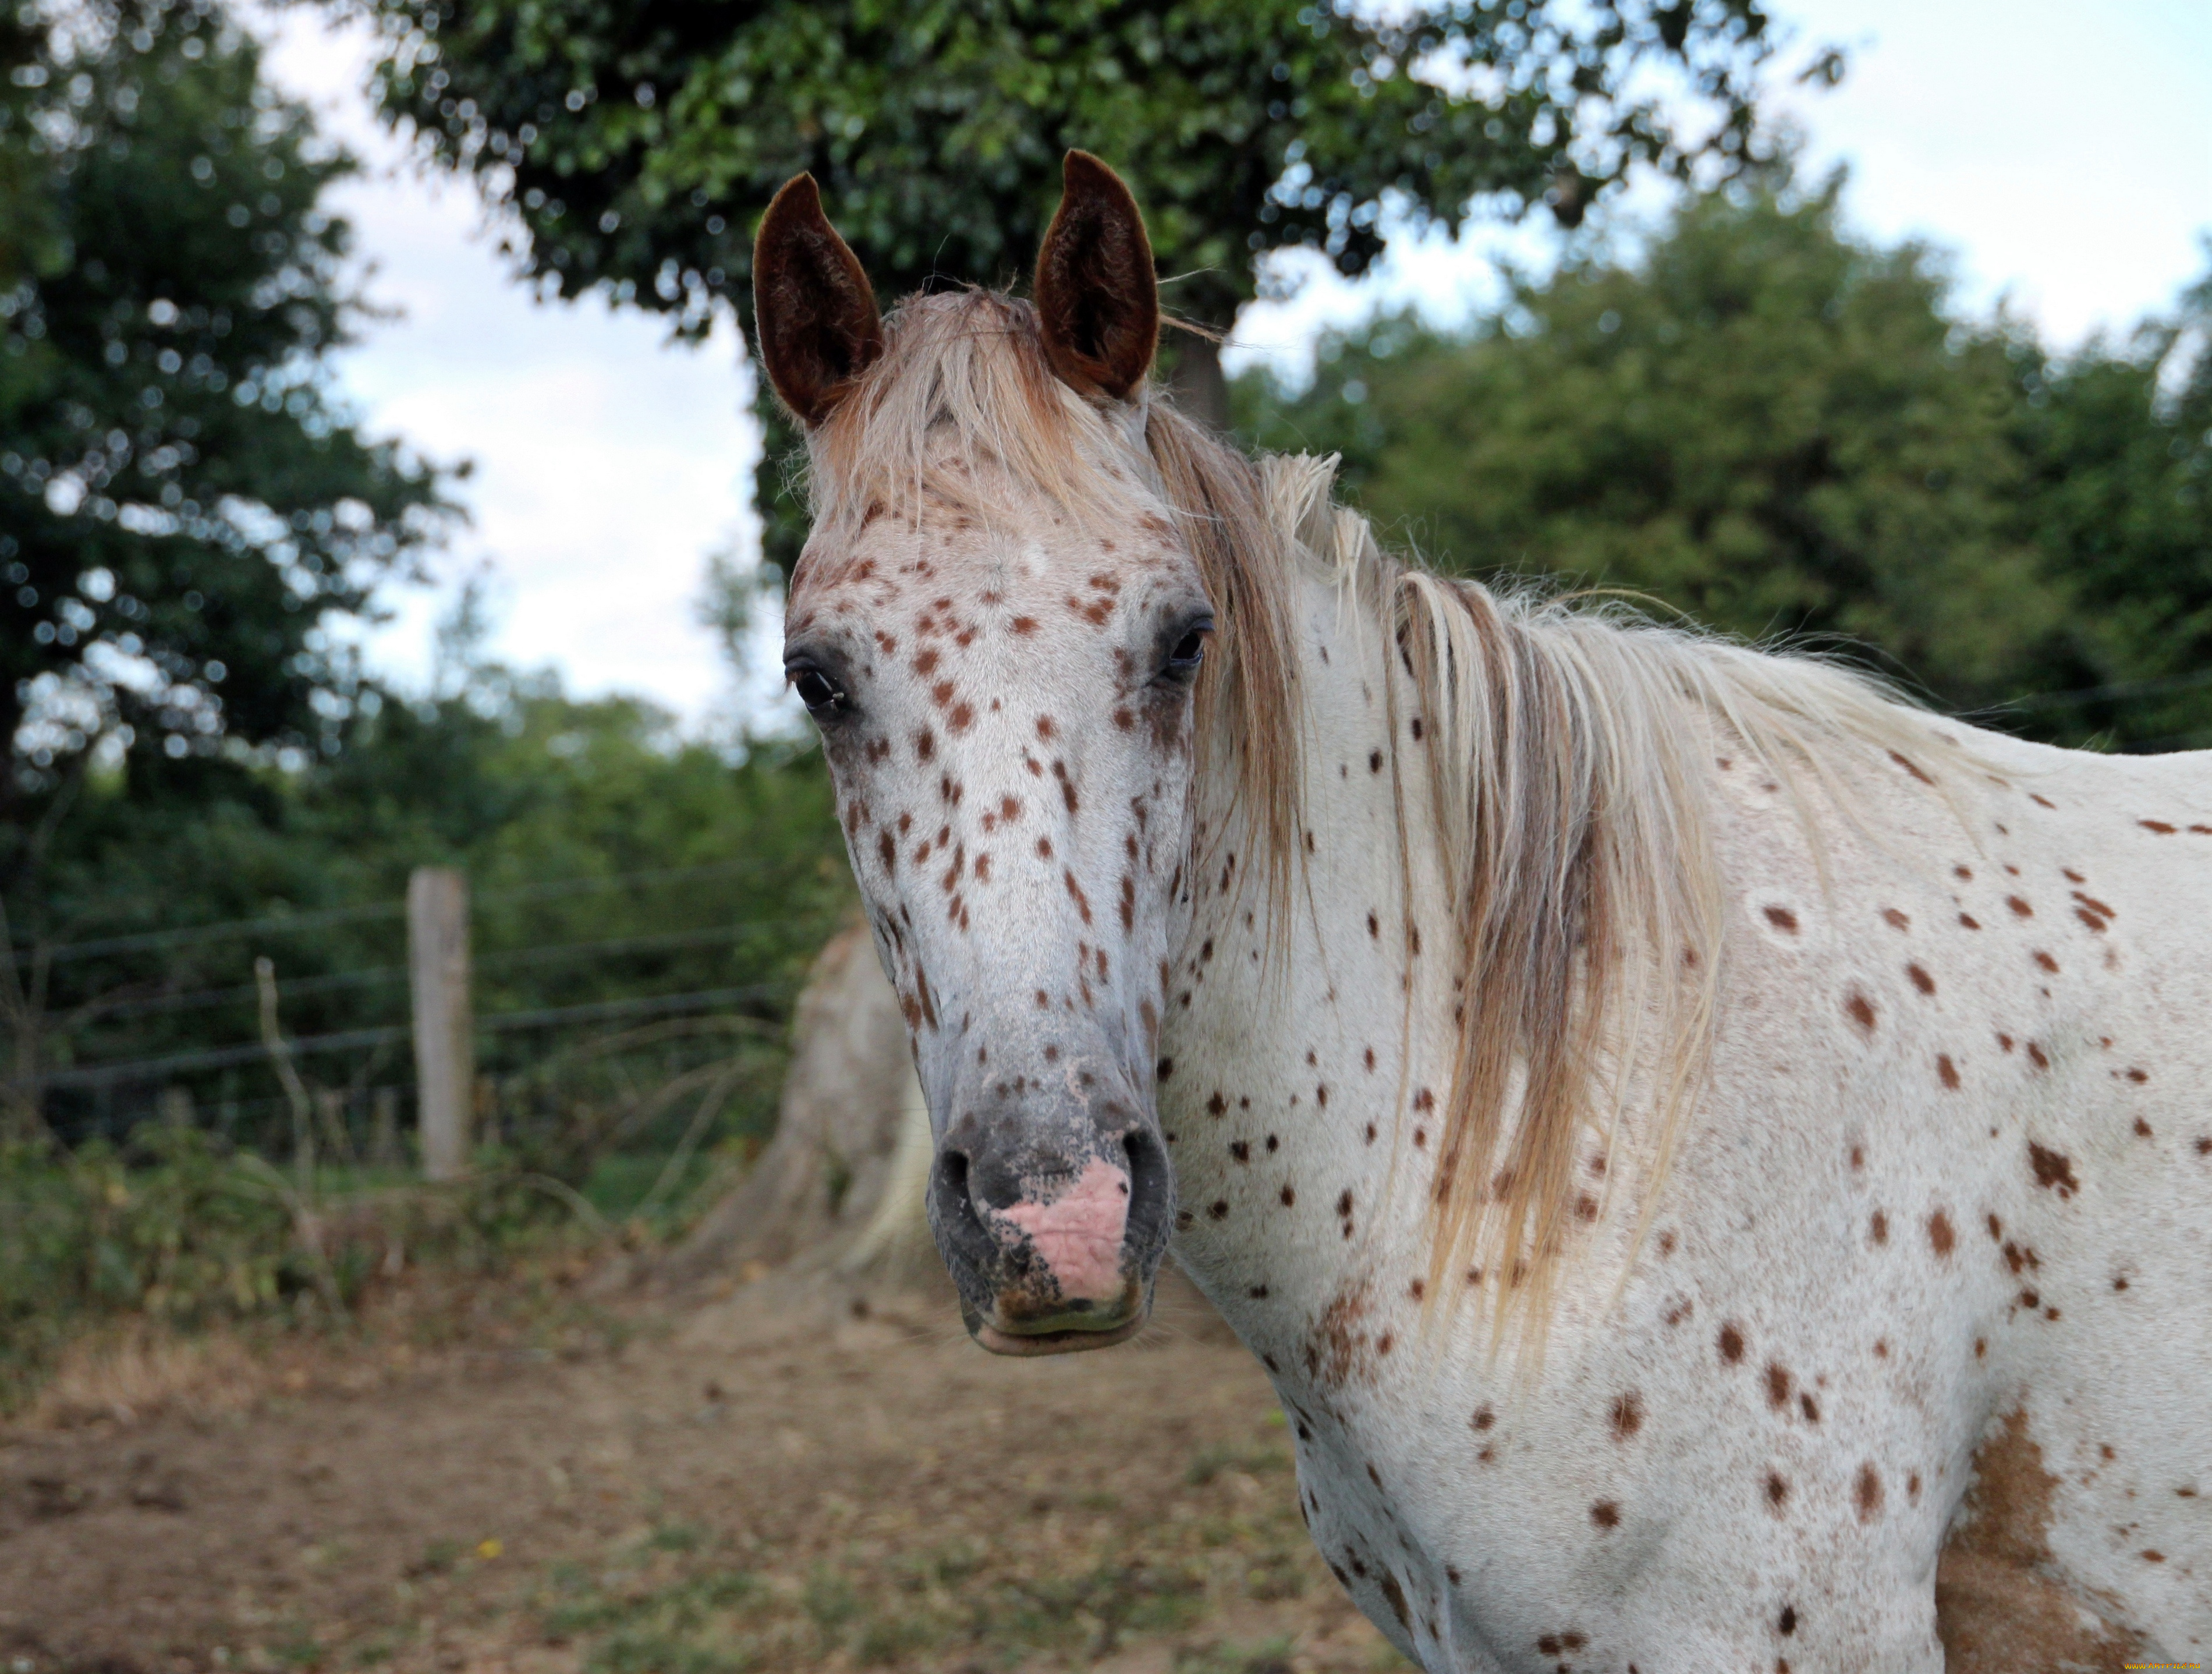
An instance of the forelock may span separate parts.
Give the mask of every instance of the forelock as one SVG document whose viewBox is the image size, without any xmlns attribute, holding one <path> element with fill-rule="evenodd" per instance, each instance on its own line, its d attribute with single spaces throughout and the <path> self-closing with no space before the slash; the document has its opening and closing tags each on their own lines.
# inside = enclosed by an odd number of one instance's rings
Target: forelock
<svg viewBox="0 0 2212 1674">
<path fill-rule="evenodd" d="M 1141 387 L 1130 403 L 1105 407 L 1085 399 L 1056 377 L 1045 356 L 1035 310 L 1028 301 L 972 288 L 910 297 L 885 320 L 886 350 L 833 417 L 810 437 L 808 495 L 815 528 L 831 534 L 851 533 L 876 515 L 890 515 L 919 527 L 927 509 L 948 510 L 993 526 L 1034 514 L 1040 502 L 1052 505 L 1082 527 L 1109 527 L 1136 512 L 1164 510 L 1164 502 L 1143 446 L 1150 393 Z"/>
</svg>

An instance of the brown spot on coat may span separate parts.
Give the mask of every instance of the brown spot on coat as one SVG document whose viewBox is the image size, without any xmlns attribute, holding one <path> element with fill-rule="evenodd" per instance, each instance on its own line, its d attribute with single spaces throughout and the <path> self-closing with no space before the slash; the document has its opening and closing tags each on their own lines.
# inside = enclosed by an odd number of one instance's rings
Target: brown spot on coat
<svg viewBox="0 0 2212 1674">
<path fill-rule="evenodd" d="M 1877 1010 L 1863 993 L 1854 989 L 1844 1001 L 1844 1009 L 1846 1014 L 1863 1032 L 1871 1035 L 1875 1026 Z"/>
<path fill-rule="evenodd" d="M 2016 1408 L 1990 1427 L 1973 1456 L 1970 1482 L 1940 1555 L 1936 1588 L 1937 1628 L 1949 1674 L 2014 1674 L 2020 1670 L 2069 1667 L 2116 1671 L 2146 1649 L 2142 1639 L 2110 1622 L 2084 1622 L 2097 1615 L 2095 1602 L 2054 1580 L 2055 1563 L 2049 1540 L 2058 1478 L 2045 1469 L 2023 1409 Z"/>
<path fill-rule="evenodd" d="M 1956 1238 L 1954 1227 L 1947 1214 L 1942 1208 L 1931 1213 L 1927 1223 L 1927 1233 L 1931 1247 L 1939 1257 L 1948 1257 L 1955 1246 Z"/>
<path fill-rule="evenodd" d="M 1643 1420 L 1643 1408 L 1641 1396 L 1632 1391 L 1616 1397 L 1612 1405 L 1610 1418 L 1613 1436 L 1616 1441 L 1626 1441 L 1635 1435 L 1640 1428 Z"/>
<path fill-rule="evenodd" d="M 1939 1054 L 1936 1061 L 1940 1081 L 1946 1089 L 1957 1090 L 1961 1084 L 1960 1074 L 1952 1059 L 1948 1054 Z"/>
<path fill-rule="evenodd" d="M 1787 907 L 1778 905 L 1768 905 L 1763 909 L 1765 918 L 1772 926 L 1790 934 L 1798 934 L 1799 923 L 1796 914 Z"/>
<path fill-rule="evenodd" d="M 2030 1141 L 2027 1148 L 2037 1185 L 2046 1190 L 2056 1190 L 2062 1199 L 2069 1199 L 2079 1185 L 2068 1156 Z"/>
<path fill-rule="evenodd" d="M 1717 1336 L 1718 1352 L 1725 1363 L 1735 1364 L 1741 1361 L 1745 1352 L 1745 1340 L 1743 1331 L 1738 1324 L 1731 1322 L 1723 1324 Z"/>
<path fill-rule="evenodd" d="M 1869 1525 L 1882 1511 L 1882 1474 L 1870 1463 L 1858 1466 L 1858 1482 L 1851 1485 L 1851 1503 L 1858 1507 L 1858 1521 Z"/>
</svg>

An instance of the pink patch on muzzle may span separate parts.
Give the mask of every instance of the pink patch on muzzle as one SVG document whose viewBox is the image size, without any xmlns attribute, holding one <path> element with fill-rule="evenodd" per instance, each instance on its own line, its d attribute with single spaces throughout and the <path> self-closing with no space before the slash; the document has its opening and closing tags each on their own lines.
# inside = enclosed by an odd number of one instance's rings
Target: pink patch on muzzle
<svg viewBox="0 0 2212 1674">
<path fill-rule="evenodd" d="M 1121 1257 L 1130 1196 L 1130 1177 L 1125 1170 L 1093 1158 L 1073 1184 L 1047 1202 L 1018 1202 L 1003 1211 L 992 1211 L 993 1218 L 1009 1222 L 1024 1233 L 1067 1300 L 1112 1301 L 1121 1294 Z"/>
</svg>

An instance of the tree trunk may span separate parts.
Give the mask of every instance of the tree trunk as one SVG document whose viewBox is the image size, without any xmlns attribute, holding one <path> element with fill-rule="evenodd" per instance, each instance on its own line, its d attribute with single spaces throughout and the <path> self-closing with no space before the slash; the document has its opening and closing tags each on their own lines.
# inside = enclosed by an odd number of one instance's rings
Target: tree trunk
<svg viewBox="0 0 2212 1674">
<path fill-rule="evenodd" d="M 923 1196 L 932 1155 L 927 1112 L 912 1066 L 904 1021 L 864 928 L 854 927 L 833 939 L 817 959 L 794 1014 L 793 1055 L 781 1096 L 775 1135 L 738 1186 L 708 1212 L 661 1270 L 664 1279 L 684 1286 L 794 1261 L 895 1276 L 927 1275 L 938 1261 L 927 1231 Z"/>
<path fill-rule="evenodd" d="M 1174 335 L 1175 359 L 1168 374 L 1167 389 L 1178 410 L 1218 435 L 1226 436 L 1230 428 L 1228 389 L 1220 361 L 1220 344 L 1215 338 L 1182 330 Z"/>
</svg>

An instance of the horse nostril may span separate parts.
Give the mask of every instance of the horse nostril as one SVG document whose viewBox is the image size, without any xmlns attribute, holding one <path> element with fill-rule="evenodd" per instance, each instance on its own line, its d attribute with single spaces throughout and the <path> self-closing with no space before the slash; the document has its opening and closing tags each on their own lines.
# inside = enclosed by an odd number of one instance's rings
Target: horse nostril
<svg viewBox="0 0 2212 1674">
<path fill-rule="evenodd" d="M 1124 1135 L 1122 1146 L 1128 1166 L 1129 1197 L 1125 1234 L 1127 1243 L 1139 1250 L 1154 1250 L 1164 1244 L 1167 1230 L 1173 1216 L 1176 1196 L 1174 1178 L 1163 1146 L 1151 1130 L 1139 1128 Z"/>
</svg>

